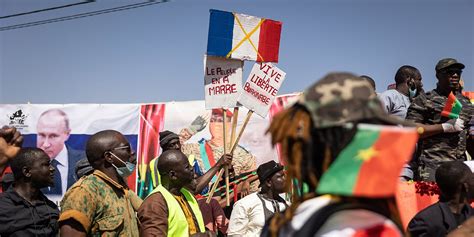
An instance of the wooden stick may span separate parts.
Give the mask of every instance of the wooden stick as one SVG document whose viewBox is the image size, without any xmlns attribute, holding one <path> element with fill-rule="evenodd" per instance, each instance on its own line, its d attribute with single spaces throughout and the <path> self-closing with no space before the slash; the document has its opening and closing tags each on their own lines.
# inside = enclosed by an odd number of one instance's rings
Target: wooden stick
<svg viewBox="0 0 474 237">
<path fill-rule="evenodd" d="M 240 139 L 253 113 L 253 111 L 249 110 L 242 126 L 239 132 L 236 140 L 232 145 L 231 149 L 230 154 L 233 154 L 234 151 L 237 146 L 238 142 Z M 210 203 L 210 201 L 213 195 L 224 170 L 221 169 L 217 177 L 217 179 L 212 188 L 206 201 L 206 203 Z"/>
<path fill-rule="evenodd" d="M 238 145 L 238 143 L 251 117 L 253 113 L 253 111 L 251 110 L 249 110 L 246 117 L 244 121 L 244 123 L 241 128 L 236 139 L 232 145 L 230 153 L 233 154 L 233 153 L 235 149 Z"/>
<path fill-rule="evenodd" d="M 223 150 L 223 154 L 226 155 L 227 153 L 227 138 L 226 140 L 227 134 L 226 128 L 227 114 L 227 110 L 223 108 L 222 107 L 223 115 L 223 143 L 224 145 Z M 227 164 L 225 167 L 225 173 L 226 177 L 225 181 L 226 189 L 226 203 L 228 207 L 230 205 L 229 186 L 229 170 Z"/>
<path fill-rule="evenodd" d="M 232 145 L 235 139 L 236 127 L 237 127 L 238 117 L 239 107 L 234 107 L 234 109 L 232 121 L 232 125 L 231 136 L 230 145 Z"/>
<path fill-rule="evenodd" d="M 217 178 L 212 187 L 206 200 L 207 201 L 205 202 L 209 204 L 211 199 L 212 199 L 214 193 L 221 178 L 224 171 L 224 169 L 221 169 L 218 174 Z"/>
</svg>

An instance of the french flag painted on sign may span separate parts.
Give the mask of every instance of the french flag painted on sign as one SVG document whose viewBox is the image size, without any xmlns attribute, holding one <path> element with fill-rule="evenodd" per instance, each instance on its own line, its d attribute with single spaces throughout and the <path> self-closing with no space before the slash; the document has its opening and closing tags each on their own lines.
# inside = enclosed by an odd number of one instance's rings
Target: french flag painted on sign
<svg viewBox="0 0 474 237">
<path fill-rule="evenodd" d="M 282 22 L 247 15 L 210 9 L 210 19 L 207 51 L 207 55 L 218 56 L 242 60 L 253 60 L 259 62 L 278 62 L 278 57 Z"/>
</svg>

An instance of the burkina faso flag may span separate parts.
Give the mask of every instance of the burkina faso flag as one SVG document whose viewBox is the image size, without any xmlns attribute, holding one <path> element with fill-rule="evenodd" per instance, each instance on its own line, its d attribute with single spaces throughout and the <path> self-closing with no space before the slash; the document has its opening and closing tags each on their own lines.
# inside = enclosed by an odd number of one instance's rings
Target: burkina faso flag
<svg viewBox="0 0 474 237">
<path fill-rule="evenodd" d="M 369 197 L 385 197 L 394 195 L 396 188 L 398 177 L 404 164 L 411 159 L 418 137 L 415 129 L 411 128 L 404 128 L 393 126 L 384 126 L 363 124 L 359 124 L 357 133 L 349 144 L 338 156 L 326 172 L 322 176 L 316 191 L 321 194 L 332 194 L 348 196 Z"/>
<path fill-rule="evenodd" d="M 446 117 L 453 119 L 454 119 L 458 118 L 462 108 L 462 106 L 461 102 L 457 99 L 453 93 L 452 91 L 448 96 L 448 98 L 442 112 L 441 111 L 441 116 Z"/>
</svg>

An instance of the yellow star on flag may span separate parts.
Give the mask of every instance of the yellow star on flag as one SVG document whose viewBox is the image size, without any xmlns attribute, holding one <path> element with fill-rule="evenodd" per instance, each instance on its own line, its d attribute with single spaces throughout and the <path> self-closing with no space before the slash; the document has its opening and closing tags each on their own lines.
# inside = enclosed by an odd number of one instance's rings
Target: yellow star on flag
<svg viewBox="0 0 474 237">
<path fill-rule="evenodd" d="M 377 150 L 373 147 L 372 146 L 366 149 L 359 150 L 356 158 L 364 161 L 368 161 L 372 158 L 376 156 L 378 154 Z"/>
</svg>

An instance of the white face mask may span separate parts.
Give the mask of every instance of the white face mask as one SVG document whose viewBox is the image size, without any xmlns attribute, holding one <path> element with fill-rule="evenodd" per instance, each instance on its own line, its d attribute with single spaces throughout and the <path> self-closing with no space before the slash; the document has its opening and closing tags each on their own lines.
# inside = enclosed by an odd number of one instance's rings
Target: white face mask
<svg viewBox="0 0 474 237">
<path fill-rule="evenodd" d="M 127 161 L 127 162 L 122 161 L 121 159 L 112 152 L 110 152 L 110 154 L 125 165 L 124 167 L 119 167 L 115 166 L 112 162 L 112 167 L 113 165 L 120 177 L 126 178 L 130 176 L 133 172 L 135 168 L 135 164 L 132 163 Z"/>
<path fill-rule="evenodd" d="M 414 98 L 416 96 L 417 90 L 416 88 L 412 90 L 413 89 L 409 88 L 409 94 L 410 98 Z"/>
</svg>

